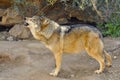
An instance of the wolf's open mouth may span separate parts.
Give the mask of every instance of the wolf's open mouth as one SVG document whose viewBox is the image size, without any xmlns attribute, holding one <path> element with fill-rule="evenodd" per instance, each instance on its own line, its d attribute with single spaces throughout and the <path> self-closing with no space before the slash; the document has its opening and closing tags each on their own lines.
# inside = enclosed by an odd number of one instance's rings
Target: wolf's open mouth
<svg viewBox="0 0 120 80">
<path fill-rule="evenodd" d="M 30 25 L 29 24 L 25 22 L 24 25 L 26 26 Z"/>
</svg>

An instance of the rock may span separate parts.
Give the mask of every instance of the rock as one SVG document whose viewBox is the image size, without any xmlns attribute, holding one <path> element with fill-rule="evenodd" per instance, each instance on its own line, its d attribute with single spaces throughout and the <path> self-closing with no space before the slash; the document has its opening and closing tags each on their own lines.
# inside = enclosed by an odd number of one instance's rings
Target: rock
<svg viewBox="0 0 120 80">
<path fill-rule="evenodd" d="M 23 19 L 19 13 L 20 12 L 18 12 L 15 10 L 11 8 L 7 8 L 9 9 L 5 10 L 3 16 L 2 15 L 0 25 L 8 26 L 17 24 L 18 23 L 24 22 L 23 21 Z"/>
<path fill-rule="evenodd" d="M 17 1 L 12 4 L 19 4 L 13 7 L 16 7 L 18 10 L 19 14 L 21 14 L 23 16 L 28 16 L 28 17 L 32 16 L 37 15 L 39 16 L 44 15 L 49 18 L 59 23 L 60 24 L 67 24 L 71 23 L 71 21 L 74 22 L 73 24 L 74 24 L 78 23 L 77 24 L 82 22 L 85 23 L 91 22 L 92 24 L 93 22 L 98 23 L 103 21 L 105 20 L 101 20 L 101 19 L 97 14 L 95 10 L 94 11 L 91 5 L 91 7 L 89 6 L 87 7 L 83 10 L 78 7 L 72 7 L 73 0 L 68 0 L 68 1 L 64 0 L 60 1 L 62 0 L 59 1 L 59 0 L 55 3 L 56 4 L 50 5 L 44 0 L 36 0 L 33 4 L 33 1 L 32 0 L 28 0 L 24 2 L 26 3 L 25 5 L 23 1 L 19 2 L 19 0 L 17 3 Z M 11 13 L 9 12 L 8 12 L 9 14 Z M 75 20 L 72 19 L 74 18 Z M 65 3 L 63 2 L 65 1 Z M 72 20 L 70 21 L 68 20 Z M 32 5 L 29 5 L 30 4 Z"/>
<path fill-rule="evenodd" d="M 0 0 L 0 8 L 7 8 L 11 6 L 11 0 Z"/>
<path fill-rule="evenodd" d="M 18 38 L 23 39 L 29 38 L 31 34 L 29 30 L 30 29 L 24 28 L 26 27 L 22 24 L 16 24 L 11 30 L 10 28 L 9 34 L 14 37 Z"/>
<path fill-rule="evenodd" d="M 115 59 L 117 59 L 117 56 L 112 57 Z"/>
<path fill-rule="evenodd" d="M 8 32 L 7 31 L 4 31 L 0 32 L 0 40 L 6 40 L 6 38 L 10 36 Z"/>
<path fill-rule="evenodd" d="M 83 10 L 78 7 L 72 7 L 72 2 L 71 0 L 67 1 L 64 5 L 63 3 L 58 1 L 53 5 L 48 5 L 44 3 L 44 1 L 39 4 L 43 6 L 38 10 L 40 10 L 37 14 L 37 15 L 41 15 L 43 14 L 47 17 L 59 23 L 60 24 L 67 24 L 72 23 L 68 21 L 70 20 L 75 23 L 72 24 L 74 24 L 83 22 L 81 23 L 89 23 L 87 22 L 92 23 L 101 23 L 105 21 L 105 19 L 101 19 L 98 14 L 97 14 L 95 10 L 93 10 L 92 6 L 87 7 Z M 73 19 L 74 17 L 74 21 Z"/>
<path fill-rule="evenodd" d="M 1 15 L 2 17 L 5 11 L 5 9 L 0 9 L 0 16 L 2 19 Z"/>
<path fill-rule="evenodd" d="M 75 0 L 60 0 L 60 1 L 58 0 L 55 4 L 51 5 L 47 5 L 49 4 L 44 0 L 36 0 L 33 4 L 33 1 L 32 0 L 28 0 L 24 2 L 24 0 L 22 1 L 18 1 L 14 0 L 13 4 L 11 5 L 14 7 L 9 8 L 5 11 L 3 16 L 0 18 L 2 18 L 0 24 L 3 25 L 7 26 L 12 25 L 16 25 L 14 24 L 23 22 L 23 18 L 22 16 L 26 17 L 27 16 L 32 16 L 37 15 L 39 16 L 44 15 L 49 18 L 59 23 L 60 24 L 70 24 L 72 21 L 73 23 L 71 24 L 85 23 L 102 23 L 106 20 L 107 16 L 105 15 L 103 19 L 103 14 L 106 14 L 106 10 L 104 8 L 104 11 L 100 11 L 102 10 L 100 9 L 106 5 L 100 5 L 103 6 L 98 8 L 98 12 L 101 12 L 102 17 L 99 16 L 101 15 L 98 15 L 96 11 L 93 8 L 91 4 L 89 7 L 89 5 L 83 9 L 82 9 L 78 6 L 74 7 L 72 6 L 74 1 Z M 82 1 L 77 0 L 80 2 Z M 1 0 L 3 1 L 5 1 L 3 0 Z M 8 2 L 10 2 L 9 0 Z M 6 1 L 8 0 L 5 0 Z"/>
<path fill-rule="evenodd" d="M 6 39 L 9 41 L 13 41 L 14 40 L 12 36 L 10 36 Z"/>
</svg>

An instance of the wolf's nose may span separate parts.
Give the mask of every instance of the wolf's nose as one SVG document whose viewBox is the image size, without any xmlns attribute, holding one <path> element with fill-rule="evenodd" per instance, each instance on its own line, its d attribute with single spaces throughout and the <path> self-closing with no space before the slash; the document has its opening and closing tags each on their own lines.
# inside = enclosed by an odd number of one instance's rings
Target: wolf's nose
<svg viewBox="0 0 120 80">
<path fill-rule="evenodd" d="M 26 26 L 30 25 L 29 24 L 25 22 L 24 25 Z"/>
</svg>

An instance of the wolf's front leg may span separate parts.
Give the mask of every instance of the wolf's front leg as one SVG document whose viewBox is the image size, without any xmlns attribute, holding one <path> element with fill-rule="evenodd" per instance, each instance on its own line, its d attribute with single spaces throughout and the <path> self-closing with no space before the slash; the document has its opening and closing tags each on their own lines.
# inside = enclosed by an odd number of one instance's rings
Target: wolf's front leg
<svg viewBox="0 0 120 80">
<path fill-rule="evenodd" d="M 60 70 L 61 66 L 62 57 L 62 53 L 56 53 L 54 54 L 56 63 L 56 67 L 54 71 L 50 73 L 50 75 L 55 76 L 57 76 Z"/>
</svg>

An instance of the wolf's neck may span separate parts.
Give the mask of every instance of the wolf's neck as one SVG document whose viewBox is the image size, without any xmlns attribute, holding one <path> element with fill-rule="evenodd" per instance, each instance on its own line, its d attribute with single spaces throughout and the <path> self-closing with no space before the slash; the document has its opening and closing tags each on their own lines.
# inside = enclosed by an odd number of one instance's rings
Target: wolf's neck
<svg viewBox="0 0 120 80">
<path fill-rule="evenodd" d="M 41 35 L 33 29 L 30 29 L 32 34 L 35 39 L 42 41 L 46 41 L 46 38 L 45 37 Z"/>
</svg>

